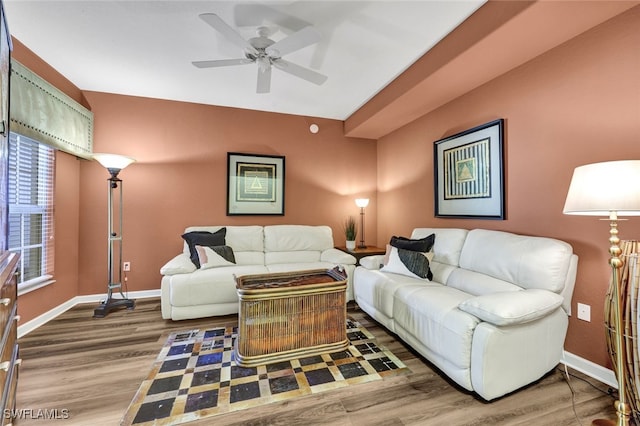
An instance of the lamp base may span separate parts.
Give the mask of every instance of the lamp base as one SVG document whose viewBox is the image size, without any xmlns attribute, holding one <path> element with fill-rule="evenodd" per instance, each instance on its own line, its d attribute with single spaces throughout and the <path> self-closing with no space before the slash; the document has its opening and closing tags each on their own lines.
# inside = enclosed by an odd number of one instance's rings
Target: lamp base
<svg viewBox="0 0 640 426">
<path fill-rule="evenodd" d="M 629 415 L 625 415 L 624 412 L 617 412 L 617 420 L 609 419 L 597 419 L 592 421 L 591 426 L 629 426 L 630 422 Z"/>
<path fill-rule="evenodd" d="M 620 424 L 628 425 L 629 423 L 620 422 L 615 420 L 605 419 L 597 419 L 592 421 L 591 426 L 613 426 L 622 425 Z"/>
<path fill-rule="evenodd" d="M 124 307 L 130 310 L 134 309 L 135 305 L 135 301 L 130 299 L 110 298 L 100 304 L 96 309 L 95 307 L 93 318 L 104 318 L 111 310 L 118 309 Z"/>
</svg>

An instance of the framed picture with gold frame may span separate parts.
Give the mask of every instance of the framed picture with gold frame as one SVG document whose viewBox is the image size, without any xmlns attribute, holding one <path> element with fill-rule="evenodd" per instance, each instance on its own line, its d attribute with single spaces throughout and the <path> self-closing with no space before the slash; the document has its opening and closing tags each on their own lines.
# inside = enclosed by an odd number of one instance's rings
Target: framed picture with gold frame
<svg viewBox="0 0 640 426">
<path fill-rule="evenodd" d="M 227 210 L 227 215 L 284 215 L 285 156 L 279 156 L 237 153 L 228 152 L 228 161 Z"/>
<path fill-rule="evenodd" d="M 503 165 L 504 161 L 503 146 L 504 120 L 498 119 L 434 142 L 435 217 L 447 218 L 505 219 L 504 180 Z"/>
</svg>

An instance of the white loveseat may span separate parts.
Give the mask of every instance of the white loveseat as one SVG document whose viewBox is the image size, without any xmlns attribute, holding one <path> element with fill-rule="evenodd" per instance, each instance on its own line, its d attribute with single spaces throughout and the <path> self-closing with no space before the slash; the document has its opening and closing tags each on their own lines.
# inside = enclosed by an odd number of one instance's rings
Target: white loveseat
<svg viewBox="0 0 640 426">
<path fill-rule="evenodd" d="M 430 281 L 402 274 L 379 271 L 384 256 L 362 258 L 354 273 L 354 296 L 359 307 L 406 342 L 463 388 L 475 392 L 487 401 L 511 392 L 540 378 L 558 364 L 562 356 L 578 259 L 569 244 L 555 239 L 525 236 L 500 231 L 432 228 L 416 228 L 410 238 L 419 239 L 435 233 L 435 242 L 430 267 L 434 278 Z"/>
<path fill-rule="evenodd" d="M 198 270 L 190 258 L 190 251 L 185 241 L 183 251 L 168 262 L 161 269 L 161 303 L 162 317 L 166 319 L 179 320 L 237 313 L 239 301 L 236 289 L 235 276 L 314 269 L 328 269 L 340 265 L 345 268 L 348 277 L 347 290 L 347 300 L 353 300 L 352 277 L 356 262 L 355 257 L 335 248 L 331 228 L 327 226 L 281 225 L 267 226 L 197 226 L 186 228 L 185 233 L 196 231 L 216 232 L 222 228 L 226 228 L 225 244 L 233 250 L 235 264 Z"/>
</svg>

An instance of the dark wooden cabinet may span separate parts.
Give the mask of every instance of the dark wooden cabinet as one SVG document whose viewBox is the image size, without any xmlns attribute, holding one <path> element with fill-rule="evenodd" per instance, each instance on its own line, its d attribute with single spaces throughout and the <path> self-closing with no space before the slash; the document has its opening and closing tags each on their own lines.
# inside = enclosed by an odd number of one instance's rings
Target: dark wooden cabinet
<svg viewBox="0 0 640 426">
<path fill-rule="evenodd" d="M 18 255 L 5 251 L 0 257 L 0 328 L 2 332 L 0 350 L 0 386 L 2 386 L 2 396 L 0 410 L 0 425 L 7 425 L 12 423 L 16 402 L 16 394 L 18 375 L 18 370 L 20 363 L 17 336 L 17 323 L 19 319 L 17 312 L 17 279 L 16 272 L 18 264 Z"/>
</svg>

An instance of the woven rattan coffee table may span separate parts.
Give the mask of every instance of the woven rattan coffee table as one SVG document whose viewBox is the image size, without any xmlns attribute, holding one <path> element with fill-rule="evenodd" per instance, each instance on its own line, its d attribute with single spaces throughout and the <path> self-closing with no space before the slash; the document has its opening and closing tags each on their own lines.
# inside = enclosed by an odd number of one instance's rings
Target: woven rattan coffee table
<svg viewBox="0 0 640 426">
<path fill-rule="evenodd" d="M 235 279 L 240 302 L 238 330 L 238 336 L 235 348 L 236 364 L 245 367 L 249 367 L 302 357 L 343 350 L 350 344 L 346 335 L 346 275 L 337 269 L 239 276 Z"/>
</svg>

